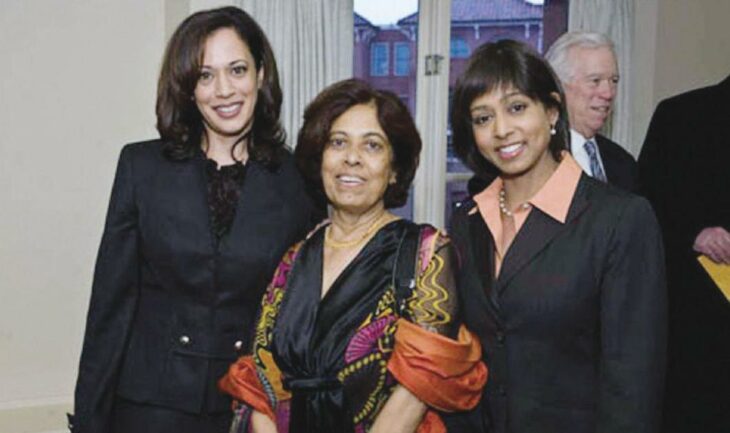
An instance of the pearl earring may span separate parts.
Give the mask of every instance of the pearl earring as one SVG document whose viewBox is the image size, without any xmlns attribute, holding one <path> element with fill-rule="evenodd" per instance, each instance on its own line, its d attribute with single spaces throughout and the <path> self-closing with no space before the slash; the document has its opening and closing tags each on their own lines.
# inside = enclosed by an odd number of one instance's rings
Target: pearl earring
<svg viewBox="0 0 730 433">
<path fill-rule="evenodd" d="M 554 125 L 552 125 L 550 131 L 550 135 L 554 136 L 555 134 L 556 136 L 556 132 L 557 132 Z"/>
</svg>

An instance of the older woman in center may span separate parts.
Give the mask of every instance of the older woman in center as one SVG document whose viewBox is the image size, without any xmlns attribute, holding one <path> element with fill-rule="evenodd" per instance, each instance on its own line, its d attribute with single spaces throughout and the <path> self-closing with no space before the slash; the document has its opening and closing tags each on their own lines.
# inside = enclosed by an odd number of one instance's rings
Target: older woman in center
<svg viewBox="0 0 730 433">
<path fill-rule="evenodd" d="M 306 180 L 331 204 L 331 218 L 285 254 L 262 302 L 252 356 L 242 357 L 219 384 L 239 401 L 233 430 L 244 432 L 250 419 L 254 432 L 318 433 L 446 431 L 435 410 L 450 411 L 470 409 L 477 403 L 487 376 L 478 341 L 460 324 L 452 270 L 451 241 L 438 229 L 404 220 L 387 211 L 404 203 L 418 163 L 421 141 L 406 107 L 391 93 L 374 90 L 362 81 L 347 80 L 328 87 L 307 107 L 294 156 Z"/>
</svg>

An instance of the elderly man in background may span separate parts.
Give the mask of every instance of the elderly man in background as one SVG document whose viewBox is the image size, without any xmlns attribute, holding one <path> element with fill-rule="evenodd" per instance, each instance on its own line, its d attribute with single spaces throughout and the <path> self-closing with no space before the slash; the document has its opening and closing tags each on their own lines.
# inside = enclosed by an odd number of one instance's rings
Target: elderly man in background
<svg viewBox="0 0 730 433">
<path fill-rule="evenodd" d="M 636 191 L 638 186 L 638 171 L 636 162 L 632 156 L 618 144 L 598 133 L 611 114 L 614 100 L 616 96 L 619 77 L 613 43 L 608 37 L 601 33 L 581 32 L 567 32 L 556 40 L 545 56 L 563 84 L 571 128 L 571 154 L 588 175 L 630 191 Z"/>
</svg>

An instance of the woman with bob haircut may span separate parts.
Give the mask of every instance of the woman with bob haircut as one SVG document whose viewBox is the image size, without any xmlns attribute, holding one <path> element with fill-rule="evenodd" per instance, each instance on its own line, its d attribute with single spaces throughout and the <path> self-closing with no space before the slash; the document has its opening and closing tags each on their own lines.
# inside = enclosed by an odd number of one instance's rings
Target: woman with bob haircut
<svg viewBox="0 0 730 433">
<path fill-rule="evenodd" d="M 453 217 L 451 234 L 462 262 L 457 281 L 465 324 L 479 336 L 491 375 L 479 407 L 474 411 L 448 419 L 449 432 L 541 433 L 560 432 L 654 432 L 658 428 L 664 367 L 666 304 L 662 246 L 656 220 L 647 200 L 586 176 L 569 153 L 569 126 L 561 88 L 549 64 L 524 43 L 506 40 L 480 46 L 473 54 L 454 91 L 452 117 L 454 144 L 459 157 L 478 175 L 499 174 L 491 184 L 457 209 Z"/>
<path fill-rule="evenodd" d="M 238 401 L 232 432 L 278 433 L 433 432 L 446 431 L 436 411 L 468 410 L 477 404 L 487 375 L 478 341 L 461 325 L 453 277 L 450 239 L 433 227 L 400 219 L 387 210 L 404 204 L 418 164 L 421 140 L 406 106 L 393 93 L 375 90 L 360 80 L 346 80 L 327 87 L 306 109 L 294 156 L 306 180 L 331 206 L 330 218 L 285 254 L 264 297 L 251 356 L 241 357 L 219 384 Z"/>
<path fill-rule="evenodd" d="M 317 213 L 306 195 L 279 122 L 281 95 L 276 66 L 270 45 L 260 27 L 247 13 L 233 6 L 194 13 L 180 24 L 167 46 L 158 84 L 157 125 L 161 139 L 125 145 L 120 157 L 95 272 L 75 397 L 75 415 L 70 417 L 71 431 L 84 433 L 129 432 L 211 433 L 228 431 L 231 419 L 231 399 L 218 391 L 216 384 L 230 364 L 249 348 L 258 304 L 281 254 L 313 226 L 312 216 Z"/>
</svg>

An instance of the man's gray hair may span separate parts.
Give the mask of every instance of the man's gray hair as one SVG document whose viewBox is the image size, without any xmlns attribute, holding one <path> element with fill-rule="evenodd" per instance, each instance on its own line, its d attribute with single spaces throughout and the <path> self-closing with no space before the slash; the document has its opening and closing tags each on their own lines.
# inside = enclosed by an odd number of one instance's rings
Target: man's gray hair
<svg viewBox="0 0 730 433">
<path fill-rule="evenodd" d="M 562 82 L 568 82 L 573 78 L 574 70 L 574 66 L 570 63 L 568 54 L 571 48 L 575 47 L 594 48 L 599 48 L 604 47 L 609 48 L 615 57 L 615 50 L 614 45 L 609 37 L 601 33 L 582 31 L 574 31 L 572 32 L 566 32 L 555 41 L 545 55 L 546 60 L 548 61 Z"/>
</svg>

